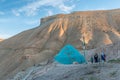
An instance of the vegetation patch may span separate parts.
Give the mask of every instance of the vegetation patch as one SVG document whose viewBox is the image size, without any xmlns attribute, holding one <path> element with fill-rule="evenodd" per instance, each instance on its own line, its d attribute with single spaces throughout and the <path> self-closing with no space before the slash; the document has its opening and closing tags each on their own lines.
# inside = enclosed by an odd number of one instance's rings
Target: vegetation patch
<svg viewBox="0 0 120 80">
<path fill-rule="evenodd" d="M 117 73 L 117 71 L 114 71 L 110 73 L 110 77 L 112 77 L 116 75 Z"/>
<path fill-rule="evenodd" d="M 96 77 L 92 77 L 94 76 L 91 77 L 87 80 L 101 80 Z"/>
<path fill-rule="evenodd" d="M 80 78 L 79 80 L 84 80 L 84 78 Z"/>
<path fill-rule="evenodd" d="M 110 63 L 120 63 L 120 58 L 116 59 L 114 59 L 107 61 Z"/>
<path fill-rule="evenodd" d="M 91 75 L 95 73 L 95 71 L 90 71 L 85 74 L 86 75 Z"/>
<path fill-rule="evenodd" d="M 94 66 L 92 67 L 96 69 L 100 67 L 98 65 L 94 65 L 96 66 Z"/>
</svg>

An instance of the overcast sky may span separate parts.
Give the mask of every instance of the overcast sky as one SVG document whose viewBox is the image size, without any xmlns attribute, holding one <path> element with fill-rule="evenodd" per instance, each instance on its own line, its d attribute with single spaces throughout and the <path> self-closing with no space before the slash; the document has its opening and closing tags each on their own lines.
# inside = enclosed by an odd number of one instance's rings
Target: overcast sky
<svg viewBox="0 0 120 80">
<path fill-rule="evenodd" d="M 21 32 L 22 31 L 36 27 L 40 24 L 40 18 L 56 14 L 65 13 L 65 14 L 68 13 L 75 11 L 79 11 L 96 10 L 102 10 L 113 9 L 120 8 L 120 0 L 0 0 L 0 38 L 8 38 L 12 36 Z"/>
</svg>

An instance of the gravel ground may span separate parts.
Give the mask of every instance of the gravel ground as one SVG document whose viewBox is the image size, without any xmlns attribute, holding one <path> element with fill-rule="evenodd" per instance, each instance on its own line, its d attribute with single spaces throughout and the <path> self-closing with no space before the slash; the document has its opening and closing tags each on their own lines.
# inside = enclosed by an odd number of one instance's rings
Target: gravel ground
<svg viewBox="0 0 120 80">
<path fill-rule="evenodd" d="M 104 63 L 93 64 L 87 63 L 89 64 L 79 64 L 65 65 L 57 64 L 53 63 L 43 67 L 34 67 L 29 69 L 25 72 L 24 73 L 24 74 L 22 73 L 21 75 L 25 75 L 28 77 L 24 78 L 26 77 L 21 77 L 19 75 L 21 74 L 20 73 L 15 76 L 18 76 L 19 76 L 19 77 L 19 78 L 14 79 L 16 78 L 12 79 L 15 80 L 120 80 L 120 75 L 119 77 L 120 71 L 120 64 L 116 63 L 117 64 L 113 63 L 106 63 L 102 64 Z"/>
</svg>

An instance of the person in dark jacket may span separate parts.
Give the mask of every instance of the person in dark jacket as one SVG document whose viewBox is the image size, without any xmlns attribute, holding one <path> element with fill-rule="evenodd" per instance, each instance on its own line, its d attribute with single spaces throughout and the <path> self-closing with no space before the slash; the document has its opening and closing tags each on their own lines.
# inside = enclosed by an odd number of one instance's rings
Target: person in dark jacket
<svg viewBox="0 0 120 80">
<path fill-rule="evenodd" d="M 99 59 L 98 61 L 98 55 L 99 54 L 95 53 L 94 58 L 95 63 L 98 63 Z"/>
<path fill-rule="evenodd" d="M 101 60 L 104 62 L 106 62 L 106 56 L 104 52 L 102 50 L 101 56 Z"/>
</svg>

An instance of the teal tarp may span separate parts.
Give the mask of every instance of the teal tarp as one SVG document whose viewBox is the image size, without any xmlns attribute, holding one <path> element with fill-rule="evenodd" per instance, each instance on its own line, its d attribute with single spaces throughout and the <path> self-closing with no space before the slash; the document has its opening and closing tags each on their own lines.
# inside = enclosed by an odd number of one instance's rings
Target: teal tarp
<svg viewBox="0 0 120 80">
<path fill-rule="evenodd" d="M 72 64 L 73 62 L 77 62 L 81 64 L 81 63 L 85 63 L 86 62 L 84 56 L 83 55 L 79 53 L 80 52 L 71 45 L 69 44 L 65 46 L 64 46 L 56 56 L 54 57 L 55 61 L 56 61 L 62 64 Z"/>
</svg>

